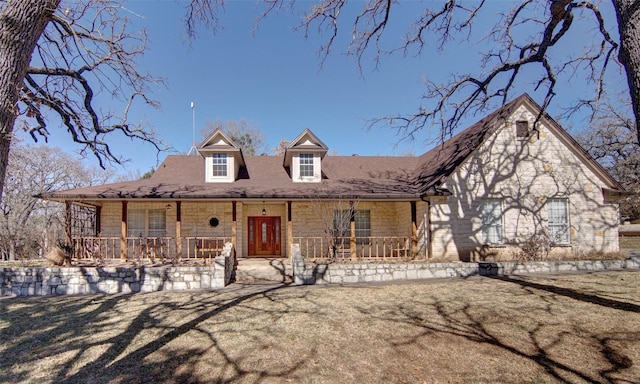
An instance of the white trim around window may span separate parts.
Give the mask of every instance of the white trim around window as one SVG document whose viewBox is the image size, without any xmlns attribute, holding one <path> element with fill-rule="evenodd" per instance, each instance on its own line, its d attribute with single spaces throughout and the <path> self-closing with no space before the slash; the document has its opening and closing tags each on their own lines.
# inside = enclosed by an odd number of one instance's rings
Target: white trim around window
<svg viewBox="0 0 640 384">
<path fill-rule="evenodd" d="M 313 154 L 303 154 L 305 153 L 299 155 L 299 173 L 301 178 L 310 177 L 314 177 L 314 158 Z"/>
<path fill-rule="evenodd" d="M 227 153 L 213 153 L 212 156 L 212 174 L 213 178 L 218 177 L 226 178 L 228 175 L 228 168 Z"/>
<path fill-rule="evenodd" d="M 502 199 L 485 199 L 481 201 L 482 239 L 483 244 L 488 245 L 497 245 L 504 244 L 504 231 L 503 204 Z"/>
<path fill-rule="evenodd" d="M 570 244 L 570 223 L 568 199 L 564 198 L 552 198 L 547 200 L 546 204 L 547 208 L 547 213 L 549 237 L 552 243 L 556 245 L 566 245 Z"/>
<path fill-rule="evenodd" d="M 166 209 L 128 209 L 127 214 L 127 237 L 139 237 L 143 238 L 150 237 L 166 237 Z"/>
<path fill-rule="evenodd" d="M 295 155 L 292 160 L 292 180 L 295 182 L 321 182 L 321 159 L 317 154 L 311 153 L 300 153 Z"/>
<path fill-rule="evenodd" d="M 235 178 L 234 171 L 234 157 L 227 153 L 213 153 L 206 156 L 205 161 L 205 180 L 208 182 L 233 182 Z"/>
</svg>

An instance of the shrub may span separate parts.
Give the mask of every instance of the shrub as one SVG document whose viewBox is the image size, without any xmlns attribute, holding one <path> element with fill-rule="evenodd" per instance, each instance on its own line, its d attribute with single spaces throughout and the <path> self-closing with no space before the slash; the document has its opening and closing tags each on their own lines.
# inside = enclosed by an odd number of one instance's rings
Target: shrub
<svg viewBox="0 0 640 384">
<path fill-rule="evenodd" d="M 513 241 L 513 245 L 516 245 L 519 249 L 514 252 L 514 259 L 522 261 L 541 261 L 547 259 L 548 256 L 551 249 L 552 243 L 550 238 L 546 231 L 543 230 L 523 238 L 518 238 Z"/>
</svg>

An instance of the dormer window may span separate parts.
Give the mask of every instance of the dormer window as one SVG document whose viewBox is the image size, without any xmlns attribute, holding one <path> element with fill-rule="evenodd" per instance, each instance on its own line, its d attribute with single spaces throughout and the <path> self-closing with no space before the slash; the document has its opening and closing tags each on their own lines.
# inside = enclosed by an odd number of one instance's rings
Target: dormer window
<svg viewBox="0 0 640 384">
<path fill-rule="evenodd" d="M 300 154 L 300 176 L 303 177 L 313 177 L 314 175 L 314 158 L 313 154 Z"/>
<path fill-rule="evenodd" d="M 223 153 L 214 153 L 212 156 L 212 177 L 227 177 L 228 175 L 227 154 Z"/>
<path fill-rule="evenodd" d="M 245 165 L 244 158 L 241 150 L 239 146 L 218 128 L 198 147 L 198 151 L 205 160 L 205 182 L 220 183 L 234 182 L 238 176 L 240 168 Z"/>
<path fill-rule="evenodd" d="M 306 129 L 285 148 L 283 166 L 290 170 L 291 179 L 293 182 L 312 183 L 318 183 L 322 181 L 322 160 L 326 154 L 328 149 L 325 144 L 314 135 L 309 129 Z"/>
</svg>

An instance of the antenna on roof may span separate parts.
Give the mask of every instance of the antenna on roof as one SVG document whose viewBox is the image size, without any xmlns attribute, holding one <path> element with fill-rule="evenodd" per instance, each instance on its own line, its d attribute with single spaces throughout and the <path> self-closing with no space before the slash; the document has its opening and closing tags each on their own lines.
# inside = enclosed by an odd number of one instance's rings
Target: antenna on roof
<svg viewBox="0 0 640 384">
<path fill-rule="evenodd" d="M 188 155 L 198 155 L 195 136 L 195 106 L 193 100 L 190 105 L 192 112 L 192 145 L 190 149 L 187 154 Z"/>
</svg>

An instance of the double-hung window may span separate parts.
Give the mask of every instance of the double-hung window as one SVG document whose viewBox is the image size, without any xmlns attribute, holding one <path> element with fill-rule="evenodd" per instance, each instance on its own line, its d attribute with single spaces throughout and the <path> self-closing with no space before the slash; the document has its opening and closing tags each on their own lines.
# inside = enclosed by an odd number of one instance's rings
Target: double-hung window
<svg viewBox="0 0 640 384">
<path fill-rule="evenodd" d="M 368 239 L 371 235 L 371 229 L 370 210 L 356 210 L 354 218 L 355 222 L 355 235 L 358 242 L 363 244 L 368 243 Z"/>
<path fill-rule="evenodd" d="M 162 237 L 166 236 L 166 209 L 129 209 L 127 213 L 127 237 Z"/>
<path fill-rule="evenodd" d="M 341 238 L 350 237 L 350 221 L 351 211 L 343 209 L 334 210 L 333 222 L 333 226 L 332 231 L 333 237 Z"/>
<path fill-rule="evenodd" d="M 503 226 L 503 213 L 502 200 L 498 199 L 488 199 L 482 201 L 481 212 L 482 226 L 483 244 L 502 244 L 504 241 Z"/>
<path fill-rule="evenodd" d="M 354 210 L 355 234 L 357 244 L 368 244 L 371 233 L 371 229 L 370 210 Z M 335 237 L 344 238 L 351 238 L 350 214 L 350 210 L 335 210 L 333 223 L 334 225 L 333 231 Z"/>
<path fill-rule="evenodd" d="M 548 223 L 550 240 L 554 244 L 570 244 L 569 219 L 569 213 L 568 200 L 563 198 L 554 198 L 548 200 L 546 204 L 547 205 Z"/>
<path fill-rule="evenodd" d="M 227 162 L 227 154 L 223 153 L 214 153 L 212 156 L 212 177 L 227 177 L 228 173 Z"/>
<path fill-rule="evenodd" d="M 314 177 L 314 158 L 313 154 L 299 154 L 300 170 L 300 177 Z"/>
</svg>

